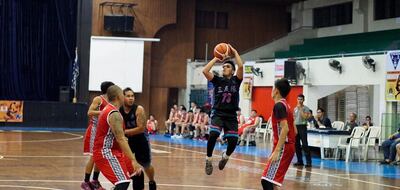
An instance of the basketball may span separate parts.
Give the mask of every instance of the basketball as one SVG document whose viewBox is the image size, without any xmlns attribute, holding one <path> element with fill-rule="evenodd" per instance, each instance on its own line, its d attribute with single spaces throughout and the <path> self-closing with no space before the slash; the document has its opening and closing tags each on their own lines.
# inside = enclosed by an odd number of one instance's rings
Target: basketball
<svg viewBox="0 0 400 190">
<path fill-rule="evenodd" d="M 214 57 L 215 57 L 222 61 L 223 60 L 225 56 L 223 55 L 229 56 L 231 52 L 229 45 L 226 43 L 220 43 L 216 45 L 214 49 Z"/>
</svg>

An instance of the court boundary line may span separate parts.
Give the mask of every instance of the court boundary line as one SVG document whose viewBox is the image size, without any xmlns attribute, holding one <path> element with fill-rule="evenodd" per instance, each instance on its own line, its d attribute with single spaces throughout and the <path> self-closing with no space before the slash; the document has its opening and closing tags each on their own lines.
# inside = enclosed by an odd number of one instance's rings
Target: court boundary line
<svg viewBox="0 0 400 190">
<path fill-rule="evenodd" d="M 389 188 L 400 189 L 400 187 L 389 185 L 378 183 L 366 181 L 358 179 L 354 179 L 347 177 L 343 177 L 331 174 L 316 172 L 304 170 L 301 170 L 297 168 L 290 166 L 289 168 L 290 170 L 299 171 L 303 171 L 307 172 L 311 174 L 319 175 L 329 177 L 333 177 L 339 179 L 363 183 Z M 151 145 L 153 146 L 157 146 L 170 148 L 178 150 L 182 150 L 184 151 L 196 153 L 206 155 L 206 153 L 204 152 L 197 151 L 185 149 L 186 148 L 179 148 L 172 146 L 161 145 L 156 143 L 152 143 Z M 251 161 L 238 158 L 232 158 L 232 157 L 229 159 L 233 160 L 240 161 L 248 163 L 259 164 L 265 166 L 267 165 L 264 163 L 259 162 L 255 161 Z"/>
<path fill-rule="evenodd" d="M 61 133 L 73 136 L 76 136 L 74 137 L 68 138 L 50 139 L 37 140 L 17 141 L 0 141 L 0 144 L 13 143 L 34 143 L 51 142 L 56 142 L 71 141 L 81 139 L 83 139 L 83 135 L 73 134 L 75 133 L 63 132 L 54 132 L 57 133 Z"/>
<path fill-rule="evenodd" d="M 171 184 L 165 183 L 167 184 L 161 183 L 157 183 L 157 186 L 177 187 L 181 187 L 198 188 L 221 189 L 236 190 L 256 190 L 254 189 L 245 188 L 235 187 L 215 186 L 213 186 L 195 185 L 187 184 Z M 0 182 L 33 182 L 52 183 L 80 183 L 83 181 L 64 180 L 0 180 Z M 108 184 L 112 184 L 112 183 L 108 181 L 107 182 L 103 182 L 101 183 Z M 61 190 L 59 189 L 47 189 L 50 190 Z M 0 183 L 0 187 L 2 186 Z"/>
<path fill-rule="evenodd" d="M 52 190 L 64 190 L 62 189 L 52 188 L 44 187 L 32 186 L 28 186 L 12 185 L 1 185 L 0 183 L 0 187 L 4 187 L 15 188 L 24 188 L 33 189 L 37 189 Z"/>
</svg>

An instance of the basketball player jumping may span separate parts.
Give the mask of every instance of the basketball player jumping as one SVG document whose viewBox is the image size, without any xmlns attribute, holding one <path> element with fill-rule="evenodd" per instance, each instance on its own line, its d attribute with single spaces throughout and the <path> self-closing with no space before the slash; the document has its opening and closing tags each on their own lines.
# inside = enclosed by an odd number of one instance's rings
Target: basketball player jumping
<svg viewBox="0 0 400 190">
<path fill-rule="evenodd" d="M 84 182 L 82 182 L 81 187 L 82 190 L 103 190 L 102 186 L 98 180 L 99 174 L 99 170 L 94 164 L 92 156 L 93 150 L 94 138 L 95 140 L 98 118 L 100 113 L 108 103 L 107 97 L 106 93 L 108 88 L 114 84 L 108 81 L 106 81 L 101 84 L 101 89 L 102 95 L 95 97 L 92 102 L 88 110 L 89 122 L 88 128 L 87 128 L 84 141 L 84 155 L 90 155 L 89 161 L 87 162 L 85 170 L 85 175 Z M 93 177 L 93 181 L 89 182 L 91 173 L 94 166 Z"/>
<path fill-rule="evenodd" d="M 149 190 L 156 190 L 156 183 L 154 179 L 154 175 L 155 173 L 154 168 L 151 163 L 151 151 L 146 125 L 147 120 L 145 115 L 145 111 L 143 107 L 135 104 L 135 98 L 133 90 L 130 88 L 125 88 L 123 91 L 124 97 L 125 97 L 123 106 L 120 108 L 120 112 L 124 118 L 124 122 L 126 126 L 125 134 L 128 139 L 128 143 L 132 152 L 135 153 L 135 157 L 139 164 L 143 167 L 145 172 L 149 179 Z M 138 175 L 132 177 L 133 187 L 134 190 L 144 190 L 144 175 Z"/>
<path fill-rule="evenodd" d="M 106 178 L 115 185 L 114 190 L 125 190 L 129 187 L 130 180 L 131 175 L 143 175 L 140 171 L 140 167 L 137 163 L 136 159 L 129 146 L 124 132 L 125 128 L 124 121 L 119 109 L 124 103 L 124 96 L 121 88 L 115 85 L 112 86 L 107 89 L 107 96 L 109 100 L 109 104 L 104 109 L 99 116 L 97 130 L 93 150 L 93 159 L 95 164 Z"/>
<path fill-rule="evenodd" d="M 267 162 L 267 165 L 263 173 L 261 182 L 264 190 L 271 190 L 278 189 L 282 184 L 285 175 L 295 154 L 296 127 L 294 127 L 294 119 L 293 114 L 285 98 L 286 98 L 290 91 L 290 85 L 287 79 L 280 79 L 275 82 L 274 87 L 272 93 L 272 97 L 275 103 L 272 114 L 273 143 L 273 151 Z"/>
<path fill-rule="evenodd" d="M 229 47 L 232 51 L 238 68 L 235 76 L 235 65 L 232 61 L 228 60 L 229 56 L 227 55 L 223 55 L 223 77 L 216 76 L 211 72 L 211 69 L 217 61 L 221 61 L 217 58 L 213 58 L 203 69 L 203 73 L 209 82 L 210 81 L 214 86 L 214 103 L 211 114 L 211 122 L 209 138 L 207 145 L 207 154 L 205 170 L 207 175 L 211 175 L 213 171 L 212 160 L 212 156 L 216 141 L 220 134 L 222 129 L 224 130 L 224 138 L 226 138 L 228 142 L 227 150 L 222 154 L 222 158 L 219 163 L 219 169 L 223 170 L 230 156 L 234 151 L 238 141 L 238 125 L 236 112 L 239 108 L 239 90 L 243 77 L 243 63 L 237 51 L 233 47 L 229 45 Z"/>
</svg>

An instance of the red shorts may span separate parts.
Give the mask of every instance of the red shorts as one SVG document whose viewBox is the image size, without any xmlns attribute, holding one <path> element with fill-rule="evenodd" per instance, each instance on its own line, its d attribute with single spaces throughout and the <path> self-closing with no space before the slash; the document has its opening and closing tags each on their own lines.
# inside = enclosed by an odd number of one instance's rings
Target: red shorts
<svg viewBox="0 0 400 190">
<path fill-rule="evenodd" d="M 279 155 L 277 161 L 273 162 L 268 161 L 265 169 L 262 176 L 262 179 L 270 182 L 276 185 L 281 186 L 284 179 L 284 177 L 290 165 L 292 160 L 295 153 L 295 145 L 293 144 L 285 144 L 285 145 Z"/>
<path fill-rule="evenodd" d="M 90 123 L 86 131 L 84 139 L 84 152 L 83 150 L 84 155 L 93 155 L 93 149 L 94 141 L 96 133 L 96 127 L 93 127 L 92 123 L 91 125 Z"/>
<path fill-rule="evenodd" d="M 119 184 L 120 183 L 130 182 L 130 177 L 133 170 L 133 167 L 130 160 L 125 157 L 122 153 L 118 154 L 111 154 L 111 152 L 108 156 L 96 155 L 93 156 L 94 164 L 98 167 L 100 171 L 109 181 L 115 185 Z"/>
</svg>

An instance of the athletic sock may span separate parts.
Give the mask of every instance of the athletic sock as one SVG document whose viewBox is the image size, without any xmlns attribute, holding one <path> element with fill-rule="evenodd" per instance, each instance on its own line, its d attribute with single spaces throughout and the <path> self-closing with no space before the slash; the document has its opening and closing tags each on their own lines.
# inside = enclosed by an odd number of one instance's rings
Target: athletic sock
<svg viewBox="0 0 400 190">
<path fill-rule="evenodd" d="M 99 176 L 100 172 L 93 172 L 93 180 L 98 181 Z"/>
<path fill-rule="evenodd" d="M 92 174 L 88 173 L 90 174 L 86 173 L 85 172 L 85 176 L 84 180 L 85 182 L 89 182 L 90 178 L 90 175 Z"/>
</svg>

